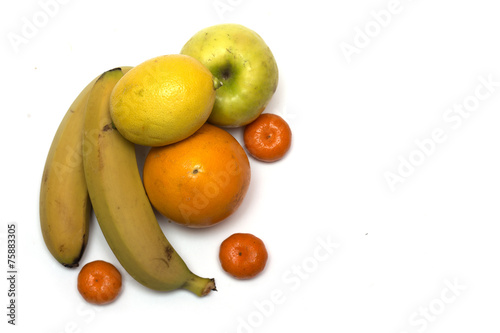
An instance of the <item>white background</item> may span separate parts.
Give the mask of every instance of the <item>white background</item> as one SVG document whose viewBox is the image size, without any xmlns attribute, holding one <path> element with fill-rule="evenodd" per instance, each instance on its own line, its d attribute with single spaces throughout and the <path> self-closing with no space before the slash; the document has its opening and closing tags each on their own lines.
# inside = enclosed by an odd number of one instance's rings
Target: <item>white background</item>
<svg viewBox="0 0 500 333">
<path fill-rule="evenodd" d="M 498 9 L 491 0 L 401 0 L 393 7 L 390 0 L 288 1 L 213 0 L 197 1 L 82 1 L 4 1 L 0 14 L 2 62 L 1 99 L 2 103 L 1 228 L 0 232 L 2 276 L 6 275 L 6 224 L 18 223 L 17 327 L 7 325 L 7 286 L 5 277 L 0 285 L 0 326 L 12 332 L 101 332 L 118 331 L 225 332 L 277 332 L 300 331 L 408 333 L 419 332 L 493 332 L 499 330 L 500 294 L 499 243 L 500 159 L 500 47 Z M 177 53 L 190 37 L 203 27 L 226 22 L 240 23 L 258 32 L 272 49 L 280 70 L 279 87 L 266 112 L 281 114 L 293 129 L 293 147 L 284 160 L 270 165 L 251 160 L 252 182 L 246 199 L 235 215 L 212 229 L 191 230 L 159 220 L 165 234 L 195 273 L 216 279 L 218 291 L 202 299 L 184 290 L 161 294 L 144 288 L 124 273 L 124 290 L 115 303 L 101 307 L 86 304 L 76 290 L 77 269 L 67 269 L 56 263 L 44 246 L 39 226 L 38 207 L 39 186 L 46 155 L 60 120 L 79 91 L 100 72 L 122 65 L 135 65 L 157 55 Z M 220 242 L 234 232 L 252 232 L 266 243 L 269 253 L 268 267 L 257 279 L 239 282 L 223 272 L 216 257 Z M 121 269 L 93 219 L 89 243 L 81 264 L 98 259 L 110 261 Z M 467 101 L 474 110 L 465 118 L 446 118 L 450 109 Z M 380 25 L 372 14 L 389 8 L 398 9 Z M 38 23 L 37 31 L 23 36 L 25 22 Z M 401 177 L 392 190 L 385 177 L 388 172 Z M 430 145 L 434 130 L 441 131 L 445 139 Z M 358 50 L 348 58 L 341 50 L 348 44 Z M 44 14 L 43 3 L 57 3 L 50 15 Z M 16 46 L 8 39 L 15 35 L 28 39 Z M 339 246 L 329 252 L 318 246 L 329 242 Z M 426 156 L 415 143 L 428 142 Z M 481 77 L 494 83 L 489 89 L 481 85 Z M 404 168 L 402 159 L 420 164 Z M 241 141 L 240 129 L 230 132 Z M 359 32 L 369 29 L 370 38 Z M 474 96 L 481 91 L 482 101 Z"/>
</svg>

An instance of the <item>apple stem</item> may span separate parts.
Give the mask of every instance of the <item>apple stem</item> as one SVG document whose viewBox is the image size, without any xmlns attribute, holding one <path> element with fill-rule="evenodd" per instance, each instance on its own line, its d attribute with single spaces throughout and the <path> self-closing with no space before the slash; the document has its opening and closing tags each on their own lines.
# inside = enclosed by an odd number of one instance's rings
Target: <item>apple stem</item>
<svg viewBox="0 0 500 333">
<path fill-rule="evenodd" d="M 222 86 L 223 84 L 223 82 L 218 79 L 218 78 L 214 76 L 213 79 L 213 83 L 215 91 L 216 90 Z"/>
</svg>

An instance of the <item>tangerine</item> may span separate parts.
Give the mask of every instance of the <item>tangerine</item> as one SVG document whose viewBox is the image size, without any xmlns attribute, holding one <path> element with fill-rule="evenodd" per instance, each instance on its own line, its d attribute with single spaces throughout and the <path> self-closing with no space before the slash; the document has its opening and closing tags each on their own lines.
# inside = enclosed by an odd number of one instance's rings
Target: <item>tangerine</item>
<svg viewBox="0 0 500 333">
<path fill-rule="evenodd" d="M 100 260 L 87 263 L 80 271 L 77 280 L 77 287 L 79 292 L 86 301 L 93 304 L 107 304 L 115 300 L 121 290 L 122 284 L 122 278 L 121 274 L 113 264 Z"/>
<path fill-rule="evenodd" d="M 268 253 L 264 243 L 260 238 L 248 233 L 235 233 L 224 240 L 221 244 L 219 252 L 219 258 L 222 268 L 229 274 L 238 279 L 249 279 L 254 277 L 264 270 L 268 257 Z"/>
<path fill-rule="evenodd" d="M 292 133 L 290 128 L 286 121 L 281 117 L 275 114 L 266 113 L 261 115 L 255 120 L 244 128 L 244 143 L 250 155 L 259 160 L 266 162 L 273 162 L 279 160 L 284 157 L 291 145 L 291 141 Z"/>
<path fill-rule="evenodd" d="M 169 219 L 179 224 L 195 228 L 208 227 L 218 223 L 233 213 L 241 204 L 248 190 L 251 176 L 249 160 L 244 149 L 234 137 L 224 129 L 205 123 L 199 130 L 185 140 L 169 145 L 151 148 L 146 157 L 143 170 L 143 180 L 145 189 L 151 203 L 156 210 Z"/>
</svg>

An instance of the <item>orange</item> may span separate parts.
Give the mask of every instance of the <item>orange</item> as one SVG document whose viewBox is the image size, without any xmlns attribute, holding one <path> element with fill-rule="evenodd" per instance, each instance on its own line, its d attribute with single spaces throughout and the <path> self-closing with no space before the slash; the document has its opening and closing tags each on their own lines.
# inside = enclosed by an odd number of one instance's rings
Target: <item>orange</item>
<svg viewBox="0 0 500 333">
<path fill-rule="evenodd" d="M 249 279 L 254 277 L 264 270 L 268 258 L 268 254 L 265 245 L 261 239 L 249 233 L 235 233 L 223 241 L 221 244 L 219 252 L 219 258 L 222 268 L 228 273 L 234 277 L 240 279 Z"/>
<path fill-rule="evenodd" d="M 291 139 L 292 135 L 290 127 L 284 119 L 277 115 L 266 113 L 260 115 L 256 120 L 246 126 L 244 130 L 244 143 L 250 155 L 259 160 L 266 162 L 273 162 L 279 160 L 284 157 L 291 145 Z"/>
<path fill-rule="evenodd" d="M 83 266 L 78 276 L 78 282 L 77 284 L 78 290 L 82 296 L 87 302 L 95 304 L 106 304 L 115 300 L 121 290 L 122 284 L 122 278 L 121 273 L 117 270 L 115 266 L 110 263 L 100 260 L 90 262 Z"/>
<path fill-rule="evenodd" d="M 244 149 L 234 137 L 224 129 L 206 123 L 191 136 L 184 140 L 167 146 L 151 148 L 146 158 L 143 171 L 143 178 L 144 186 L 151 203 L 162 215 L 175 222 L 185 226 L 198 228 L 211 226 L 220 222 L 232 214 L 241 204 L 248 190 L 251 176 L 249 160 Z"/>
</svg>

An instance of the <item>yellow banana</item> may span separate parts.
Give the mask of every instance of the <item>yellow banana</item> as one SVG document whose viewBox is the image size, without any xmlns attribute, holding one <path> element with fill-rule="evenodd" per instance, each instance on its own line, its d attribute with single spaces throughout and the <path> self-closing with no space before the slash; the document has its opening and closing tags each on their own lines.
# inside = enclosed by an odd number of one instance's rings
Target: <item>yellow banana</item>
<svg viewBox="0 0 500 333">
<path fill-rule="evenodd" d="M 62 264 L 67 267 L 73 267 L 77 266 L 87 244 L 91 207 L 84 175 L 83 164 L 81 155 L 84 118 L 85 110 L 88 96 L 97 78 L 84 88 L 72 104 L 59 125 L 49 150 L 43 173 L 40 191 L 39 211 L 42 234 L 46 245 L 52 255 Z"/>
<path fill-rule="evenodd" d="M 85 118 L 83 143 L 85 176 L 94 212 L 101 229 L 110 247 L 123 267 L 132 277 L 145 286 L 155 290 L 168 291 L 178 289 L 186 289 L 201 297 L 215 289 L 215 283 L 213 279 L 199 277 L 190 271 L 183 260 L 168 241 L 159 225 L 152 207 L 145 192 L 138 169 L 134 144 L 123 138 L 113 126 L 109 111 L 109 101 L 112 90 L 124 73 L 118 68 L 104 73 L 96 82 L 89 96 Z"/>
</svg>

